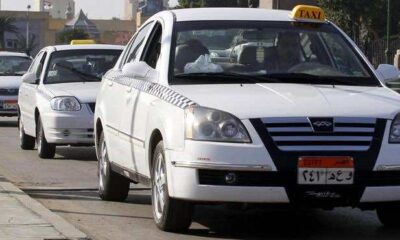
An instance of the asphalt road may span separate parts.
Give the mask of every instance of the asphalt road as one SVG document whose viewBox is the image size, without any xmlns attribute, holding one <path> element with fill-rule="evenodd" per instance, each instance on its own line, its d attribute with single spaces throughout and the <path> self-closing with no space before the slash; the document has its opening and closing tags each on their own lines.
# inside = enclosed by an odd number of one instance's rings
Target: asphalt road
<svg viewBox="0 0 400 240">
<path fill-rule="evenodd" d="M 36 151 L 23 151 L 18 148 L 18 134 L 14 118 L 0 118 L 0 173 L 4 175 L 11 181 L 47 207 L 73 224 L 93 239 L 99 240 L 110 239 L 114 240 L 125 239 L 251 239 L 394 239 L 400 239 L 400 229 L 386 229 L 382 227 L 377 218 L 374 211 L 361 211 L 357 209 L 341 208 L 331 211 L 313 210 L 293 212 L 294 211 L 265 209 L 235 210 L 221 206 L 202 206 L 196 207 L 194 221 L 189 231 L 184 234 L 165 233 L 158 230 L 153 223 L 151 210 L 149 190 L 139 185 L 133 185 L 127 200 L 122 203 L 101 201 L 97 196 L 96 161 L 94 148 L 58 148 L 55 160 L 43 160 L 38 158 Z"/>
</svg>

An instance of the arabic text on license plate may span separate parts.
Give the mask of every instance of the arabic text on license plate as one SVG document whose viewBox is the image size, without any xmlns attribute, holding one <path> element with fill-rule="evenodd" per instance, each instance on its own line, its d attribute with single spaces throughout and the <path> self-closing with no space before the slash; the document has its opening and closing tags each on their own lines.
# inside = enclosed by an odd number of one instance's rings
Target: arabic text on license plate
<svg viewBox="0 0 400 240">
<path fill-rule="evenodd" d="M 352 157 L 300 157 L 298 165 L 298 184 L 305 185 L 334 185 L 353 184 L 354 180 L 354 165 Z"/>
<path fill-rule="evenodd" d="M 17 109 L 17 104 L 13 103 L 4 103 L 3 105 L 3 109 L 8 110 L 12 110 Z"/>
</svg>

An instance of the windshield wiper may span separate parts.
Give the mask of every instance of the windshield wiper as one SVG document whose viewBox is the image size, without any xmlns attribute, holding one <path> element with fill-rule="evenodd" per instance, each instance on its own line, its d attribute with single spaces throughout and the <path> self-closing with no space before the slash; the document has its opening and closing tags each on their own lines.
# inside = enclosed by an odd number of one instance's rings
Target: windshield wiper
<svg viewBox="0 0 400 240">
<path fill-rule="evenodd" d="M 23 74 L 15 73 L 0 73 L 0 76 L 23 76 Z"/>
<path fill-rule="evenodd" d="M 351 85 L 362 86 L 366 85 L 359 81 L 360 78 L 358 77 L 334 76 L 320 76 L 304 73 L 276 73 L 274 74 L 268 74 L 265 76 L 276 78 L 281 80 L 281 81 L 293 83 L 304 83 L 304 81 L 308 83 L 312 84 L 337 85 Z M 353 79 L 357 77 L 357 81 Z"/>
<path fill-rule="evenodd" d="M 74 68 L 66 67 L 68 66 L 58 65 L 60 67 L 68 70 L 79 75 L 81 77 L 86 81 L 101 81 L 102 78 L 94 75 L 85 73 L 78 70 Z"/>
<path fill-rule="evenodd" d="M 270 77 L 266 75 L 258 75 L 242 74 L 231 72 L 227 73 L 225 72 L 222 72 L 218 73 L 186 73 L 178 74 L 174 76 L 175 78 L 186 79 L 194 79 L 199 80 L 216 83 L 224 83 L 229 82 L 238 83 L 236 82 L 244 83 L 248 83 L 248 82 L 256 84 L 257 83 L 266 83 L 264 82 L 273 83 L 278 83 L 282 82 L 278 79 L 274 77 Z M 219 78 L 223 80 L 220 82 L 215 82 L 213 78 Z"/>
</svg>

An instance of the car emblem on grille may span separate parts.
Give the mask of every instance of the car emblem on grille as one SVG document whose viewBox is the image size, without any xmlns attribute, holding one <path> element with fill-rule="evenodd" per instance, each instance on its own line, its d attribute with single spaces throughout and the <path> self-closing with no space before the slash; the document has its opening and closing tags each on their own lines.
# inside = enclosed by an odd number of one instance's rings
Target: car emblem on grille
<svg viewBox="0 0 400 240">
<path fill-rule="evenodd" d="M 333 118 L 309 118 L 312 128 L 314 132 L 333 132 L 334 123 Z"/>
<path fill-rule="evenodd" d="M 313 122 L 313 125 L 317 127 L 328 127 L 332 126 L 332 123 L 328 121 L 316 121 L 318 122 Z"/>
</svg>

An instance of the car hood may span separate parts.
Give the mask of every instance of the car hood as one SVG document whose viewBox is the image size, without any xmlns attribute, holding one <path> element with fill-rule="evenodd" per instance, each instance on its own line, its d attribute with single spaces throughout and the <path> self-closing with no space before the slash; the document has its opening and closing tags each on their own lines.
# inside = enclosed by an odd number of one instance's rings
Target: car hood
<svg viewBox="0 0 400 240">
<path fill-rule="evenodd" d="M 0 88 L 11 89 L 18 89 L 20 86 L 22 82 L 22 77 L 20 76 L 0 76 Z"/>
<path fill-rule="evenodd" d="M 242 119 L 266 117 L 298 117 L 302 116 L 315 117 L 339 116 L 370 117 L 393 119 L 396 114 L 400 112 L 400 95 L 397 93 L 385 87 L 336 86 L 328 85 L 294 84 L 255 84 L 187 85 L 176 85 L 171 88 L 200 105 L 225 111 L 233 114 Z"/>
<path fill-rule="evenodd" d="M 77 98 L 81 103 L 88 103 L 95 102 L 98 91 L 100 86 L 100 82 L 77 82 L 75 83 L 67 83 L 53 84 L 49 84 L 45 85 L 45 88 L 51 93 L 52 97 L 63 96 L 73 96 Z"/>
</svg>

